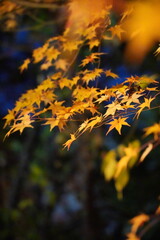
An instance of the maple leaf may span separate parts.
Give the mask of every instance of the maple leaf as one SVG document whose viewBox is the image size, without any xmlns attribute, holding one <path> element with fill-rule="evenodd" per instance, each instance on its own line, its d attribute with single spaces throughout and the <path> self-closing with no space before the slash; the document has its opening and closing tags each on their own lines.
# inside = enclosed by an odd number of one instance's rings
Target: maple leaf
<svg viewBox="0 0 160 240">
<path fill-rule="evenodd" d="M 50 125 L 50 132 L 54 127 L 58 126 L 59 123 L 59 119 L 52 118 L 48 118 L 46 122 L 45 121 L 44 125 Z"/>
<path fill-rule="evenodd" d="M 137 115 L 137 119 L 138 118 L 140 114 L 143 110 L 143 109 L 147 107 L 148 108 L 150 109 L 150 106 L 151 102 L 156 98 L 154 97 L 152 98 L 151 96 L 148 100 L 148 98 L 144 98 L 144 102 L 142 103 L 138 106 L 139 108 L 139 109 L 136 114 Z"/>
<path fill-rule="evenodd" d="M 64 71 L 66 71 L 69 64 L 68 63 L 65 59 L 60 58 L 60 59 L 57 60 L 54 64 L 54 65 L 57 70 L 60 69 Z"/>
<path fill-rule="evenodd" d="M 5 122 L 4 129 L 7 125 L 11 125 L 10 124 L 15 118 L 15 113 L 13 108 L 12 110 L 8 110 L 8 113 L 3 119 L 7 120 Z"/>
<path fill-rule="evenodd" d="M 95 69 L 91 71 L 87 70 L 84 71 L 83 74 L 84 75 L 82 79 L 84 79 L 82 80 L 88 84 L 90 82 L 88 81 L 93 81 L 94 80 L 98 77 L 100 77 L 100 76 L 103 71 L 102 69 L 96 68 Z"/>
<path fill-rule="evenodd" d="M 111 31 L 113 37 L 116 36 L 120 39 L 121 39 L 121 35 L 124 31 L 125 32 L 122 28 L 121 25 L 116 25 L 107 30 L 110 31 Z"/>
<path fill-rule="evenodd" d="M 104 174 L 106 180 L 108 181 L 112 179 L 114 175 L 116 168 L 117 163 L 116 158 L 116 152 L 114 150 L 110 150 L 112 151 L 106 152 L 108 153 L 104 156 L 102 166 L 102 170 Z"/>
<path fill-rule="evenodd" d="M 26 69 L 27 69 L 29 64 L 31 61 L 29 58 L 23 61 L 25 62 L 19 67 L 21 73 Z"/>
<path fill-rule="evenodd" d="M 79 101 L 82 101 L 86 99 L 90 98 L 94 99 L 92 98 L 97 98 L 98 92 L 97 93 L 97 88 L 93 88 L 93 87 L 91 88 L 87 87 L 89 88 L 84 88 L 80 86 L 77 86 L 74 90 L 72 94 L 73 97 Z"/>
<path fill-rule="evenodd" d="M 98 23 L 90 26 L 89 26 L 85 29 L 84 30 L 82 34 L 86 39 L 90 40 L 96 37 L 96 28 L 100 26 L 99 25 Z"/>
<path fill-rule="evenodd" d="M 132 224 L 131 231 L 132 233 L 136 233 L 139 227 L 143 225 L 145 222 L 149 221 L 149 219 L 150 219 L 148 215 L 142 213 L 142 214 L 139 215 L 131 219 L 130 222 Z"/>
<path fill-rule="evenodd" d="M 136 234 L 131 232 L 132 233 L 128 233 L 127 235 L 127 239 L 125 240 L 140 240 L 140 239 Z"/>
<path fill-rule="evenodd" d="M 41 47 L 38 48 L 34 50 L 32 55 L 34 59 L 34 63 L 38 63 L 39 62 L 45 57 L 45 53 L 49 45 L 47 42 L 46 44 L 45 44 Z"/>
<path fill-rule="evenodd" d="M 99 104 L 102 103 L 104 101 L 105 101 L 109 100 L 111 96 L 109 95 L 108 95 L 104 94 L 106 95 L 102 95 L 95 101 L 98 102 Z"/>
<path fill-rule="evenodd" d="M 158 76 L 154 76 L 154 75 L 150 77 L 144 75 L 140 77 L 136 83 L 136 85 L 140 86 L 142 89 L 146 89 L 146 87 L 152 83 L 157 84 L 155 83 L 159 83 L 153 78 L 156 78 Z"/>
<path fill-rule="evenodd" d="M 128 88 L 127 86 L 122 83 L 120 84 L 118 84 L 111 88 L 112 91 L 116 93 L 116 94 L 118 98 L 119 93 L 121 95 L 125 95 Z"/>
<path fill-rule="evenodd" d="M 91 51 L 93 47 L 98 47 L 100 44 L 100 40 L 98 39 L 92 39 L 88 42 L 89 48 Z"/>
<path fill-rule="evenodd" d="M 124 110 L 124 106 L 121 106 L 121 104 L 117 102 L 112 102 L 112 103 L 105 106 L 106 108 L 107 106 L 107 110 L 105 114 L 104 113 L 104 117 L 106 117 L 110 115 L 115 115 L 116 111 L 119 110 Z"/>
<path fill-rule="evenodd" d="M 127 167 L 129 167 L 133 165 L 133 162 L 135 165 L 135 161 L 138 159 L 139 151 L 139 146 L 133 144 L 129 144 L 129 146 L 125 147 L 124 146 L 123 153 L 124 151 L 124 156 L 120 158 L 120 160 L 118 161 L 115 173 L 115 176 L 113 177 L 117 178 L 120 175 L 123 170 L 127 169 Z"/>
<path fill-rule="evenodd" d="M 146 128 L 144 128 L 145 134 L 144 135 L 145 137 L 151 134 L 154 134 L 154 139 L 157 140 L 158 140 L 158 139 L 160 135 L 160 123 L 157 123 L 153 124 L 153 125 Z"/>
<path fill-rule="evenodd" d="M 106 134 L 107 135 L 111 130 L 115 128 L 118 132 L 120 135 L 121 133 L 121 129 L 123 125 L 130 126 L 126 121 L 127 118 L 123 118 L 119 117 L 118 119 L 114 119 L 114 120 L 108 123 L 107 124 L 111 125 L 108 130 Z"/>
<path fill-rule="evenodd" d="M 89 121 L 86 126 L 84 130 L 85 131 L 89 129 L 90 129 L 90 132 L 93 128 L 94 126 L 95 128 L 95 125 L 103 121 L 101 120 L 103 119 L 102 116 L 97 116 L 95 117 L 94 117 L 90 119 L 89 120 Z M 81 127 L 82 129 L 82 126 Z"/>
<path fill-rule="evenodd" d="M 42 69 L 40 70 L 46 70 L 53 65 L 52 64 L 52 63 L 48 61 L 44 63 L 43 63 L 40 68 Z"/>
<path fill-rule="evenodd" d="M 89 120 L 88 118 L 87 120 L 86 120 L 82 123 L 78 129 L 78 133 L 79 132 L 83 131 L 84 133 L 84 130 L 88 124 Z"/>
<path fill-rule="evenodd" d="M 31 125 L 31 122 L 33 122 L 33 120 L 31 120 L 29 115 L 27 114 L 23 114 L 25 115 L 17 119 L 17 120 L 22 122 L 18 123 L 15 122 L 11 128 L 12 129 L 8 132 L 10 133 L 17 132 L 15 131 L 20 131 L 20 134 L 23 132 L 24 128 L 29 128 L 27 127 L 32 128 L 34 127 Z M 7 136 L 9 135 L 8 133 Z"/>
<path fill-rule="evenodd" d="M 67 142 L 63 144 L 64 148 L 68 147 L 67 148 L 68 151 L 70 147 L 74 140 L 75 142 L 76 138 L 74 134 L 70 134 L 70 138 L 71 137 Z"/>
<path fill-rule="evenodd" d="M 108 76 L 114 78 L 115 79 L 120 77 L 116 74 L 112 72 L 111 71 L 110 69 L 105 72 L 105 73 L 108 78 Z"/>
<path fill-rule="evenodd" d="M 53 47 L 49 47 L 51 48 L 48 48 L 45 54 L 46 56 L 47 61 L 51 62 L 54 58 L 54 60 L 57 59 L 58 55 L 60 55 L 60 51 L 57 49 Z"/>
<path fill-rule="evenodd" d="M 63 47 L 64 51 L 70 51 L 71 52 L 78 49 L 79 45 L 83 43 L 83 41 L 81 40 L 74 40 L 70 41 L 67 41 L 63 43 Z"/>
<path fill-rule="evenodd" d="M 126 102 L 127 107 L 128 106 L 132 103 L 135 103 L 140 104 L 139 98 L 144 95 L 142 94 L 140 94 L 136 92 L 134 93 L 130 96 L 124 96 L 124 97 L 122 101 L 123 102 L 121 103 Z"/>
<path fill-rule="evenodd" d="M 65 78 L 61 78 L 59 81 L 59 85 L 62 90 L 65 86 L 66 87 L 71 88 L 72 84 L 72 81 L 69 79 Z"/>
<path fill-rule="evenodd" d="M 91 63 L 95 62 L 96 59 L 99 59 L 99 56 L 105 54 L 103 53 L 92 53 L 92 54 L 83 59 L 81 65 L 80 66 L 84 67 L 85 66 L 89 63 Z"/>
</svg>

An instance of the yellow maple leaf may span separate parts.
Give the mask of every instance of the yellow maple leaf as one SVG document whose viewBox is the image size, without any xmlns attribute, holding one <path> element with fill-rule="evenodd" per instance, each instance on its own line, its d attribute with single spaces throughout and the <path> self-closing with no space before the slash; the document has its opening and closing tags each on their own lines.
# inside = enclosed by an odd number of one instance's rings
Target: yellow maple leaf
<svg viewBox="0 0 160 240">
<path fill-rule="evenodd" d="M 14 123 L 10 130 L 6 135 L 7 136 L 8 136 L 12 133 L 17 132 L 15 131 L 20 131 L 20 134 L 23 132 L 24 128 L 29 128 L 27 127 L 32 128 L 34 127 L 31 125 L 31 122 L 33 122 L 33 120 L 31 120 L 29 115 L 27 114 L 23 114 L 25 115 L 17 119 L 18 123 L 16 122 L 14 122 Z"/>
<path fill-rule="evenodd" d="M 137 142 L 133 142 L 129 144 L 129 146 L 123 148 L 123 155 L 118 162 L 117 165 L 115 173 L 115 176 L 113 177 L 117 178 L 120 175 L 122 171 L 127 169 L 128 168 L 133 167 L 133 166 L 137 160 L 138 159 L 139 151 L 139 144 Z"/>
<path fill-rule="evenodd" d="M 105 73 L 108 78 L 108 76 L 114 78 L 115 79 L 120 77 L 116 74 L 112 72 L 111 71 L 110 69 L 105 72 Z"/>
<path fill-rule="evenodd" d="M 46 61 L 48 62 L 44 62 L 41 66 L 41 68 L 40 66 L 41 70 L 46 70 L 53 65 L 52 64 L 50 61 Z"/>
<path fill-rule="evenodd" d="M 58 55 L 60 55 L 60 51 L 57 49 L 53 47 L 51 47 L 47 49 L 45 55 L 48 62 L 52 62 L 50 61 L 57 59 Z"/>
<path fill-rule="evenodd" d="M 101 103 L 104 101 L 105 101 L 109 100 L 111 96 L 106 94 L 105 95 L 101 95 L 96 101 L 97 102 L 100 104 Z M 105 116 L 105 115 L 104 114 L 104 116 Z"/>
<path fill-rule="evenodd" d="M 81 40 L 73 40 L 71 41 L 67 41 L 63 43 L 63 47 L 64 51 L 68 51 L 71 52 L 78 49 L 78 47 L 84 42 Z"/>
<path fill-rule="evenodd" d="M 138 118 L 140 114 L 143 110 L 143 109 L 147 107 L 148 108 L 150 109 L 150 105 L 153 100 L 156 98 L 154 97 L 152 98 L 151 96 L 148 100 L 148 98 L 144 98 L 144 102 L 142 103 L 138 106 L 139 108 L 139 109 L 136 114 L 137 118 Z"/>
<path fill-rule="evenodd" d="M 89 120 L 89 121 L 86 125 L 85 129 L 83 130 L 85 131 L 89 129 L 90 129 L 90 131 L 96 126 L 94 125 L 98 125 L 97 124 L 102 122 L 103 119 L 102 116 L 96 116 L 90 119 Z"/>
<path fill-rule="evenodd" d="M 58 70 L 59 69 L 65 71 L 66 71 L 69 64 L 68 63 L 65 59 L 59 58 L 54 64 L 55 68 Z"/>
<path fill-rule="evenodd" d="M 100 76 L 103 71 L 102 69 L 96 68 L 93 70 L 86 70 L 83 72 L 83 76 L 82 80 L 88 84 L 90 82 L 88 81 L 93 81 L 94 80 L 98 77 L 100 77 Z"/>
<path fill-rule="evenodd" d="M 114 150 L 110 150 L 112 151 L 107 152 L 103 158 L 102 169 L 103 172 L 106 180 L 108 181 L 112 179 L 114 175 L 116 168 L 117 163 L 116 158 L 116 152 Z"/>
<path fill-rule="evenodd" d="M 12 110 L 8 110 L 8 114 L 2 119 L 5 119 L 6 120 L 4 125 L 4 129 L 7 125 L 11 125 L 10 124 L 15 118 L 15 112 L 13 108 Z"/>
<path fill-rule="evenodd" d="M 115 178 L 115 187 L 117 191 L 118 195 L 118 199 L 122 199 L 123 197 L 123 196 L 122 192 L 124 188 L 127 184 L 129 180 L 129 171 L 126 169 L 122 171 L 121 172 L 117 178 Z"/>
<path fill-rule="evenodd" d="M 100 44 L 100 40 L 95 38 L 96 39 L 91 39 L 88 43 L 90 51 L 91 50 L 93 49 L 91 48 L 98 47 Z"/>
<path fill-rule="evenodd" d="M 95 62 L 95 60 L 99 59 L 99 56 L 105 54 L 103 53 L 92 53 L 92 54 L 83 59 L 81 65 L 80 66 L 84 67 L 85 66 L 89 63 L 91 63 Z"/>
<path fill-rule="evenodd" d="M 54 127 L 58 126 L 59 123 L 59 119 L 52 118 L 48 118 L 46 122 L 45 121 L 44 125 L 50 125 L 50 132 Z"/>
<path fill-rule="evenodd" d="M 140 104 L 139 98 L 144 95 L 142 94 L 140 94 L 136 92 L 135 92 L 131 95 L 124 96 L 121 102 L 124 103 L 126 103 L 127 106 L 130 106 L 131 103 L 135 103 Z"/>
<path fill-rule="evenodd" d="M 110 30 L 107 31 L 111 31 L 113 37 L 116 36 L 120 39 L 121 39 L 121 35 L 124 31 L 125 32 L 122 28 L 121 25 L 116 25 L 114 26 L 108 29 Z"/>
<path fill-rule="evenodd" d="M 29 58 L 25 60 L 23 64 L 19 67 L 21 73 L 26 69 L 27 69 L 29 64 L 31 61 Z"/>
<path fill-rule="evenodd" d="M 97 98 L 98 93 L 97 88 L 91 87 L 93 88 L 86 88 L 79 86 L 77 86 L 74 90 L 72 94 L 72 95 L 76 100 L 81 101 L 85 100 L 86 99 L 91 98 L 89 99 Z"/>
<path fill-rule="evenodd" d="M 84 132 L 84 130 L 88 124 L 89 120 L 88 118 L 87 120 L 86 120 L 82 123 L 78 129 L 78 132 L 82 132 L 80 131 Z"/>
<path fill-rule="evenodd" d="M 153 125 L 146 128 L 144 128 L 145 135 L 144 133 L 144 135 L 145 137 L 151 134 L 155 135 L 154 136 L 154 139 L 157 140 L 158 140 L 158 139 L 160 135 L 160 123 L 157 123 L 153 124 Z"/>
<path fill-rule="evenodd" d="M 115 128 L 118 132 L 120 135 L 121 133 L 121 129 L 123 125 L 130 126 L 126 121 L 127 118 L 123 118 L 119 117 L 118 119 L 114 119 L 114 120 L 108 123 L 107 124 L 111 125 L 108 130 L 106 134 L 107 135 L 111 130 Z"/>
<path fill-rule="evenodd" d="M 32 55 L 34 59 L 34 63 L 37 63 L 41 61 L 45 56 L 45 54 L 48 48 L 49 44 L 50 43 L 47 43 L 45 44 L 41 47 L 38 48 L 34 50 Z"/>
<path fill-rule="evenodd" d="M 104 115 L 105 118 L 109 116 L 110 115 L 115 115 L 116 111 L 119 110 L 124 110 L 124 106 L 123 106 L 119 103 L 115 101 L 116 102 L 112 102 L 112 103 L 105 106 L 106 108 L 107 106 L 107 110 L 105 114 Z"/>
<path fill-rule="evenodd" d="M 70 147 L 74 140 L 75 142 L 76 138 L 74 134 L 70 134 L 70 138 L 71 137 L 67 142 L 63 144 L 64 148 L 68 147 L 67 148 L 68 151 Z"/>
</svg>

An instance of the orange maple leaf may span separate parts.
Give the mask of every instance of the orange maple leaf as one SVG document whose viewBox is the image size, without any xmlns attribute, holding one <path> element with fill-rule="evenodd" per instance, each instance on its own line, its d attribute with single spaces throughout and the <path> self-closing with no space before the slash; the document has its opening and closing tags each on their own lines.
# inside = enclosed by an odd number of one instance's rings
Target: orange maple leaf
<svg viewBox="0 0 160 240">
<path fill-rule="evenodd" d="M 31 61 L 29 58 L 23 61 L 25 62 L 19 67 L 21 73 L 26 69 L 27 69 L 29 64 Z"/>
<path fill-rule="evenodd" d="M 92 53 L 92 54 L 83 59 L 81 65 L 80 66 L 84 67 L 85 66 L 89 63 L 91 63 L 95 62 L 95 60 L 99 59 L 99 56 L 105 54 L 103 53 Z"/>
<path fill-rule="evenodd" d="M 136 233 L 139 227 L 143 225 L 145 222 L 149 221 L 149 219 L 150 219 L 148 215 L 142 213 L 142 214 L 139 215 L 131 219 L 130 222 L 132 224 L 131 231 L 132 233 Z"/>
<path fill-rule="evenodd" d="M 121 35 L 124 31 L 125 32 L 122 28 L 121 25 L 116 25 L 112 27 L 108 30 L 111 31 L 113 37 L 116 36 L 120 39 L 121 39 Z"/>
<path fill-rule="evenodd" d="M 128 233 L 127 236 L 127 240 L 140 240 L 140 239 L 136 234 L 131 232 L 132 233 Z"/>
<path fill-rule="evenodd" d="M 120 77 L 116 74 L 112 72 L 111 71 L 110 69 L 105 72 L 105 73 L 107 77 L 109 76 L 115 79 Z"/>
</svg>

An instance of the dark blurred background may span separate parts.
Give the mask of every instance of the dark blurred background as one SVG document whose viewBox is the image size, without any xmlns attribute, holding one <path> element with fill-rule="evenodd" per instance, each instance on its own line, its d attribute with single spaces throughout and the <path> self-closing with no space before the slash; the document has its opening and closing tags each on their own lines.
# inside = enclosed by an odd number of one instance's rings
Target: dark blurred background
<svg viewBox="0 0 160 240">
<path fill-rule="evenodd" d="M 123 131 L 124 135 L 120 136 L 114 132 L 106 137 L 105 134 L 106 130 L 102 127 L 84 135 L 74 144 L 68 152 L 62 149 L 62 144 L 66 141 L 68 136 L 67 132 L 61 133 L 56 130 L 50 132 L 48 127 L 38 126 L 33 129 L 25 129 L 23 134 L 15 133 L 3 142 L 4 136 L 7 130 L 3 128 L 4 122 L 3 118 L 9 109 L 13 107 L 15 102 L 26 90 L 36 87 L 38 83 L 45 79 L 48 73 L 44 71 L 40 71 L 37 65 L 29 66 L 28 70 L 21 75 L 18 68 L 26 58 L 31 57 L 32 50 L 42 45 L 48 38 L 63 33 L 66 18 L 65 9 L 61 8 L 61 10 L 55 11 L 47 9 L 28 9 L 24 14 L 16 16 L 15 25 L 7 23 L 5 18 L 1 18 L 0 39 L 0 112 L 1 116 L 0 175 L 0 240 L 7 240 L 89 240 L 123 240 L 129 228 L 128 220 L 141 212 L 152 214 L 159 205 L 160 161 L 160 148 L 154 149 L 144 162 L 131 170 L 130 180 L 123 193 L 123 199 L 119 200 L 113 182 L 106 182 L 101 169 L 103 157 L 108 150 L 116 148 L 120 144 L 126 143 L 126 134 L 130 135 L 130 140 L 139 139 L 143 133 L 142 128 L 160 120 L 160 110 L 153 110 L 142 113 L 140 119 L 133 124 L 132 132 Z M 153 48 L 140 66 L 134 66 L 124 61 L 123 55 L 125 43 L 115 42 L 102 46 L 102 50 L 109 53 L 102 63 L 103 67 L 110 68 L 121 77 L 120 82 L 131 75 L 159 73 L 160 61 L 154 57 L 153 53 L 157 46 Z M 160 240 L 160 224 L 156 224 L 142 239 Z M 113 13 L 112 20 L 116 23 L 117 18 Z M 108 79 L 112 85 L 115 80 Z M 103 80 L 100 84 L 104 85 Z"/>
</svg>

